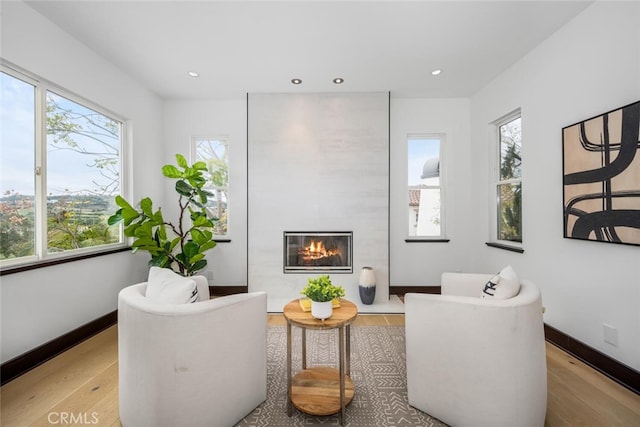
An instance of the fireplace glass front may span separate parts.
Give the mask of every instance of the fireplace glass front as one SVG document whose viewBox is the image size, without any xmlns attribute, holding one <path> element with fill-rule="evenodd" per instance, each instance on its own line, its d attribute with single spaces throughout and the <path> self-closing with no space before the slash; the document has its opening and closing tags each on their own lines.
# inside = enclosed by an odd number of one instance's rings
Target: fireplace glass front
<svg viewBox="0 0 640 427">
<path fill-rule="evenodd" d="M 352 273 L 352 232 L 284 232 L 284 273 Z"/>
</svg>

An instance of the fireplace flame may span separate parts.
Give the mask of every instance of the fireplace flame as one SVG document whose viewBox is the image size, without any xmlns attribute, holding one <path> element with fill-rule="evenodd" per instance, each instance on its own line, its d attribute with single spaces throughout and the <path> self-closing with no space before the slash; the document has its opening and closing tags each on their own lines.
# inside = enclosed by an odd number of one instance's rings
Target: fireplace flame
<svg viewBox="0 0 640 427">
<path fill-rule="evenodd" d="M 316 260 L 337 255 L 340 255 L 340 251 L 335 249 L 329 250 L 327 249 L 322 241 L 316 241 L 312 240 L 309 245 L 301 249 L 299 253 L 303 258 L 306 261 Z"/>
</svg>

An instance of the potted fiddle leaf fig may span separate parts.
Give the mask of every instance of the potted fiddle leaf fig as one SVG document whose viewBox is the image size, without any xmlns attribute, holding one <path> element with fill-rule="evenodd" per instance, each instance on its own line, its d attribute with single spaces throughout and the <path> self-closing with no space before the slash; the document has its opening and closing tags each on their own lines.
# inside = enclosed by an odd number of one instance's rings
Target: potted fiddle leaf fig
<svg viewBox="0 0 640 427">
<path fill-rule="evenodd" d="M 206 182 L 202 172 L 207 170 L 206 163 L 199 161 L 190 166 L 183 155 L 176 154 L 177 165 L 164 165 L 161 171 L 165 177 L 176 181 L 175 190 L 178 196 L 179 213 L 176 221 L 168 221 L 163 216 L 161 208 L 154 209 L 152 200 L 148 197 L 143 198 L 135 207 L 120 196 L 116 196 L 115 202 L 120 207 L 108 220 L 109 226 L 123 222 L 125 236 L 133 238 L 132 251 L 145 250 L 151 254 L 149 265 L 164 268 L 169 268 L 184 276 L 191 276 L 206 267 L 205 252 L 215 247 L 216 243 L 213 239 L 213 227 L 217 219 L 209 217 L 206 207 L 208 197 L 214 195 L 203 188 Z"/>
<path fill-rule="evenodd" d="M 311 313 L 314 318 L 323 320 L 332 316 L 333 306 L 333 299 L 345 297 L 345 292 L 343 287 L 339 285 L 334 285 L 328 275 L 321 275 L 316 278 L 309 278 L 306 286 L 300 292 L 311 300 Z"/>
</svg>

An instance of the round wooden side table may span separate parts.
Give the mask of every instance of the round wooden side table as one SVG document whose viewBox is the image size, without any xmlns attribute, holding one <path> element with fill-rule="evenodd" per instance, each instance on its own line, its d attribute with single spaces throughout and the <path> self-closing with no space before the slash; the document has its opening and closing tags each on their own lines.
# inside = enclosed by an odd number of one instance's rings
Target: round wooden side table
<svg viewBox="0 0 640 427">
<path fill-rule="evenodd" d="M 356 317 L 358 312 L 356 305 L 345 299 L 340 300 L 340 308 L 334 308 L 332 316 L 324 321 L 313 318 L 310 312 L 303 311 L 298 298 L 285 305 L 283 313 L 287 323 L 287 381 L 288 387 L 287 412 L 288 416 L 292 416 L 292 405 L 304 413 L 322 416 L 340 413 L 340 423 L 344 426 L 344 418 L 345 408 L 353 398 L 355 389 L 349 376 L 350 370 L 350 326 Z M 306 333 L 307 329 L 318 330 L 339 329 L 339 369 L 328 367 L 307 367 L 306 346 Z M 292 326 L 296 326 L 302 329 L 302 370 L 292 377 Z"/>
</svg>

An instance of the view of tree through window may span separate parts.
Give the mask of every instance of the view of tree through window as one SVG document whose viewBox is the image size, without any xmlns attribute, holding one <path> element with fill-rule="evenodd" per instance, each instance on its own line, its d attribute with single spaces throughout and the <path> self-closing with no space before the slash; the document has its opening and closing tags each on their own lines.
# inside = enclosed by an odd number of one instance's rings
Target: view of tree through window
<svg viewBox="0 0 640 427">
<path fill-rule="evenodd" d="M 219 236 L 226 236 L 228 232 L 228 191 L 229 179 L 228 148 L 226 139 L 220 138 L 194 138 L 192 142 L 193 144 L 194 161 L 204 161 L 207 165 L 207 172 L 204 174 L 207 180 L 207 184 L 204 188 L 214 195 L 208 199 L 207 208 L 210 217 L 219 219 L 215 224 L 214 235 Z"/>
<path fill-rule="evenodd" d="M 498 239 L 516 242 L 522 242 L 522 207 L 521 203 L 522 197 L 521 168 L 521 118 L 517 117 L 499 126 L 500 164 L 497 188 L 498 202 Z"/>
<path fill-rule="evenodd" d="M 37 82 L 31 84 L 7 73 L 1 72 L 2 106 L 2 170 L 0 208 L 0 218 L 2 225 L 0 260 L 28 257 L 44 258 L 48 254 L 94 247 L 121 242 L 120 228 L 107 226 L 107 219 L 115 210 L 114 197 L 120 190 L 121 122 L 93 109 L 46 89 Z M 45 135 L 40 136 L 36 131 L 41 125 L 37 120 L 44 120 Z M 37 112 L 39 95 L 43 101 L 43 111 Z"/>
<path fill-rule="evenodd" d="M 442 138 L 433 136 L 412 136 L 407 139 L 408 147 L 408 172 L 409 212 L 409 224 L 408 237 L 442 237 L 442 225 L 441 206 L 442 200 L 440 167 L 441 163 Z"/>
<path fill-rule="evenodd" d="M 46 102 L 47 118 L 47 230 L 48 252 L 54 252 L 119 242 L 119 229 L 107 226 L 107 217 L 115 211 L 114 197 L 119 193 L 120 185 L 119 173 L 120 169 L 120 123 L 100 113 L 51 92 L 47 92 Z"/>
<path fill-rule="evenodd" d="M 0 149 L 1 169 L 0 192 L 0 260 L 26 257 L 35 255 L 35 181 L 34 177 L 35 155 L 35 87 L 31 84 L 4 73 L 0 73 L 1 102 L 0 107 L 1 138 Z"/>
</svg>

